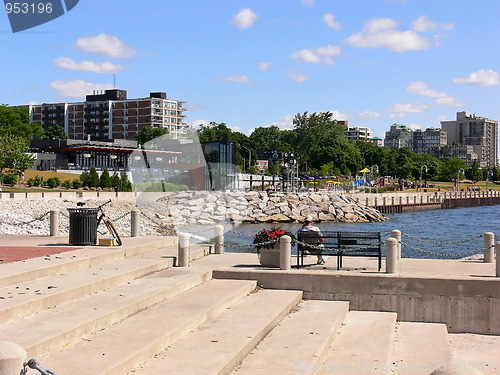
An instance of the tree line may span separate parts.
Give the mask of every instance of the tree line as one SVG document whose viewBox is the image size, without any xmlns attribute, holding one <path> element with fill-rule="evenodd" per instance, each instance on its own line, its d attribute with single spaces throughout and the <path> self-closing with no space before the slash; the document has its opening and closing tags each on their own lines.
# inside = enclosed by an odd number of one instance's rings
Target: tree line
<svg viewBox="0 0 500 375">
<path fill-rule="evenodd" d="M 406 148 L 390 149 L 386 147 L 380 147 L 367 140 L 352 141 L 346 137 L 344 125 L 338 123 L 331 112 L 311 113 L 305 112 L 295 116 L 293 120 L 293 130 L 282 130 L 276 126 L 262 127 L 257 128 L 248 136 L 240 132 L 233 131 L 224 123 L 211 122 L 207 125 L 201 125 L 197 132 L 200 142 L 227 140 L 236 140 L 236 162 L 240 169 L 252 173 L 258 172 L 254 162 L 263 158 L 265 154 L 274 152 L 292 154 L 298 164 L 300 173 L 315 176 L 354 176 L 365 168 L 377 170 L 379 175 L 386 175 L 415 180 L 419 178 L 422 170 L 422 179 L 437 181 L 454 181 L 458 176 L 458 171 L 464 169 L 466 178 L 477 181 L 485 180 L 490 170 L 489 179 L 500 180 L 500 168 L 493 166 L 481 168 L 476 160 L 472 166 L 467 166 L 462 160 L 455 158 L 438 159 L 428 154 L 417 154 Z M 270 160 L 267 174 L 279 174 L 286 173 L 285 168 Z M 427 165 L 427 171 L 422 168 Z M 251 163 L 247 162 L 251 156 Z"/>
</svg>

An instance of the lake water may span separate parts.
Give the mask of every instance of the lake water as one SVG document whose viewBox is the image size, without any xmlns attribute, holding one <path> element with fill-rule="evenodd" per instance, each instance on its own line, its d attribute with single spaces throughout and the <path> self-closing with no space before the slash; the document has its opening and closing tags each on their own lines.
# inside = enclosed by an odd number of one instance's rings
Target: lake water
<svg viewBox="0 0 500 375">
<path fill-rule="evenodd" d="M 496 236 L 500 235 L 500 205 L 469 208 L 445 209 L 394 214 L 388 214 L 391 220 L 374 223 L 357 223 L 353 224 L 341 223 L 320 223 L 316 224 L 320 229 L 334 231 L 370 231 L 381 232 L 384 242 L 390 236 L 390 232 L 394 229 L 398 229 L 402 232 L 421 239 L 442 242 L 454 242 L 469 239 L 488 232 L 493 232 Z M 421 250 L 450 255 L 457 259 L 459 254 L 483 249 L 483 237 L 471 241 L 459 244 L 434 244 L 422 242 L 403 236 L 402 242 Z M 238 247 L 226 247 L 226 251 L 247 252 L 253 252 L 250 248 L 255 233 L 264 228 L 270 229 L 273 224 L 243 224 L 225 232 L 225 242 L 238 244 Z M 439 256 L 420 252 L 403 245 L 402 250 L 402 257 L 419 258 L 442 258 Z M 295 233 L 302 225 L 286 223 L 279 226 Z M 496 237 L 495 242 L 500 241 L 500 237 Z"/>
</svg>

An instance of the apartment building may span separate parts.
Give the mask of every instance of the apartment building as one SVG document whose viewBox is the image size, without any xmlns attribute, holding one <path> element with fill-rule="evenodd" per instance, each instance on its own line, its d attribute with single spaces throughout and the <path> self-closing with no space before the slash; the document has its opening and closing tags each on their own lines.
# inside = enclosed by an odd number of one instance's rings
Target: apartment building
<svg viewBox="0 0 500 375">
<path fill-rule="evenodd" d="M 413 134 L 413 130 L 405 125 L 399 124 L 392 124 L 389 131 L 385 133 L 384 146 L 393 149 L 404 147 L 410 148 L 412 140 Z"/>
<path fill-rule="evenodd" d="M 346 137 L 350 139 L 355 141 L 360 140 L 370 140 L 372 135 L 372 131 L 367 127 L 350 127 L 344 132 L 346 136 Z"/>
<path fill-rule="evenodd" d="M 474 151 L 478 155 L 478 160 L 481 166 L 498 166 L 498 121 L 492 120 L 462 111 L 457 113 L 456 121 L 441 121 L 441 128 L 448 133 L 448 145 L 455 145 L 453 144 L 472 146 Z"/>
<path fill-rule="evenodd" d="M 103 141 L 113 139 L 126 139 L 133 140 L 136 134 L 140 132 L 147 125 L 156 128 L 166 128 L 174 139 L 181 139 L 186 125 L 184 121 L 186 108 L 184 106 L 184 101 L 168 99 L 165 92 L 152 92 L 147 98 L 128 99 L 126 90 L 113 89 L 86 95 L 86 102 L 60 103 L 46 103 L 39 105 L 29 105 L 30 121 L 40 124 L 43 130 L 47 130 L 51 126 L 56 124 L 63 126 L 69 139 L 82 140 Z"/>
</svg>

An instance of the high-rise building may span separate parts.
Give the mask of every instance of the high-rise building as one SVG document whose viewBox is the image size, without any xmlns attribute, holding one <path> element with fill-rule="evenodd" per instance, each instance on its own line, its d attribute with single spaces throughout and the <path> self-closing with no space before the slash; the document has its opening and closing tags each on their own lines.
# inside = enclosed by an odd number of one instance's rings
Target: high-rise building
<svg viewBox="0 0 500 375">
<path fill-rule="evenodd" d="M 458 144 L 472 146 L 474 151 L 478 155 L 478 159 L 481 166 L 498 166 L 498 121 L 492 120 L 462 111 L 457 113 L 457 119 L 454 121 L 441 121 L 441 126 L 443 130 L 447 132 L 447 139 L 448 145 Z"/>
<path fill-rule="evenodd" d="M 348 129 L 344 131 L 346 137 L 350 139 L 355 141 L 360 140 L 370 140 L 372 133 L 369 127 L 349 127 Z"/>
<path fill-rule="evenodd" d="M 412 140 L 413 134 L 412 129 L 404 125 L 400 124 L 394 124 L 390 126 L 390 131 L 385 133 L 384 146 L 393 149 L 404 147 L 410 148 Z"/>
<path fill-rule="evenodd" d="M 165 92 L 151 92 L 148 98 L 127 99 L 127 90 L 112 89 L 104 92 L 96 92 L 92 95 L 86 95 L 86 102 L 60 103 L 46 103 L 39 105 L 29 105 L 30 121 L 39 124 L 44 131 L 54 124 L 63 126 L 69 139 L 84 140 L 133 139 L 146 125 L 156 128 L 162 128 L 167 129 L 174 139 L 180 139 L 184 133 L 184 129 L 186 125 L 183 121 L 185 108 L 184 101 L 168 99 Z"/>
</svg>

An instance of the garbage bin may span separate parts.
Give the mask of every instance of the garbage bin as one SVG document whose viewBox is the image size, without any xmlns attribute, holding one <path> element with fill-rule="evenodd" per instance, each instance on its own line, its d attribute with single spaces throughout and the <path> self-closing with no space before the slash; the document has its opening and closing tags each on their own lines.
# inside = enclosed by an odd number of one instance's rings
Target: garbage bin
<svg viewBox="0 0 500 375">
<path fill-rule="evenodd" d="M 98 208 L 68 208 L 69 216 L 69 243 L 72 245 L 97 245 L 97 214 L 99 210 Z"/>
</svg>

